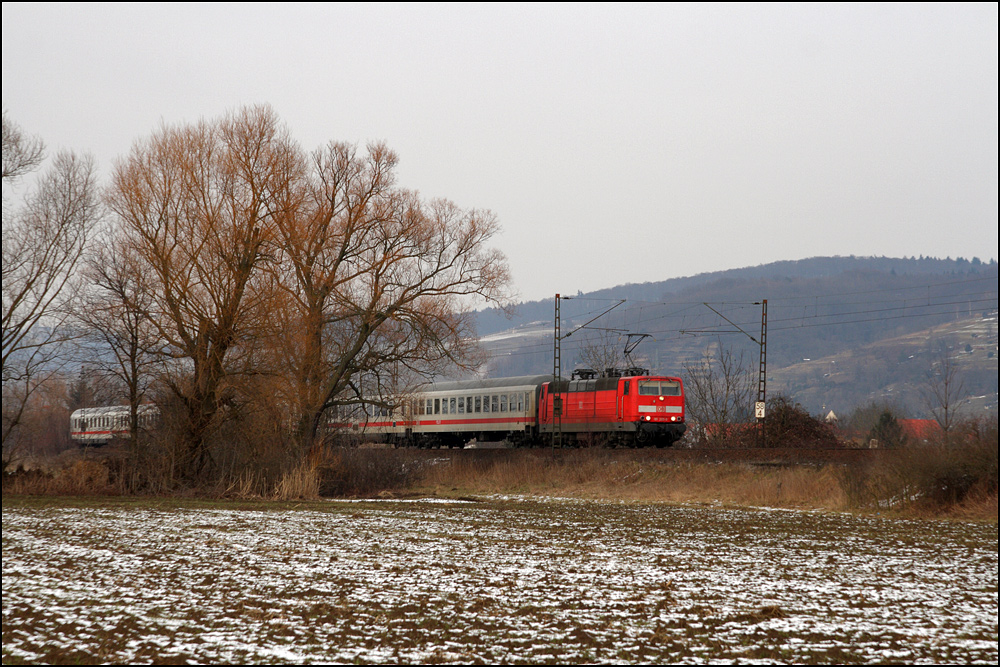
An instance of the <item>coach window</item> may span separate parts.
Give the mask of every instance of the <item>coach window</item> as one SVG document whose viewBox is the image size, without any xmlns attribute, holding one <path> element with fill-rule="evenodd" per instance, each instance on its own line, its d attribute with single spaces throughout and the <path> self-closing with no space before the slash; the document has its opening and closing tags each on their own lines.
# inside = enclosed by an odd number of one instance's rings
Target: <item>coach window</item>
<svg viewBox="0 0 1000 667">
<path fill-rule="evenodd" d="M 491 412 L 499 412 L 499 395 L 491 395 Z"/>
<path fill-rule="evenodd" d="M 490 413 L 490 397 L 487 395 L 482 397 L 483 399 L 483 413 Z"/>
<path fill-rule="evenodd" d="M 524 409 L 524 393 L 520 391 L 517 395 L 517 411 L 521 413 Z"/>
<path fill-rule="evenodd" d="M 440 399 L 434 399 L 434 414 L 440 414 Z"/>
<path fill-rule="evenodd" d="M 465 397 L 459 397 L 458 400 L 458 414 L 464 414 L 465 412 Z"/>
<path fill-rule="evenodd" d="M 449 399 L 450 409 L 450 413 L 453 414 L 457 414 L 457 409 L 456 405 L 457 399 L 453 397 Z"/>
<path fill-rule="evenodd" d="M 480 396 L 476 396 L 474 400 L 475 412 L 476 413 L 480 413 L 481 411 L 481 398 Z"/>
<path fill-rule="evenodd" d="M 504 395 L 500 395 L 500 412 L 507 412 L 508 402 L 508 397 L 505 393 Z"/>
</svg>

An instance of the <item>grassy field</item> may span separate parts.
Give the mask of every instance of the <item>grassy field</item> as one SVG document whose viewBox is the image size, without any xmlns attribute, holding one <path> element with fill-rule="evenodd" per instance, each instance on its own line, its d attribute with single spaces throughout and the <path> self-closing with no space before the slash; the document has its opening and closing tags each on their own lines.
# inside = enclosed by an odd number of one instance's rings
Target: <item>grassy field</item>
<svg viewBox="0 0 1000 667">
<path fill-rule="evenodd" d="M 329 496 L 424 495 L 459 497 L 502 494 L 643 502 L 698 503 L 729 506 L 874 512 L 912 518 L 956 518 L 997 522 L 996 455 L 995 446 L 969 463 L 952 453 L 928 455 L 927 450 L 881 452 L 841 450 L 811 452 L 807 450 L 763 450 L 769 456 L 747 461 L 748 450 L 698 451 L 605 450 L 459 451 L 356 450 L 334 455 L 330 465 L 318 471 L 321 479 L 315 486 Z M 964 495 L 940 495 L 955 480 L 977 480 L 963 487 Z M 809 456 L 818 459 L 788 463 Z"/>
<path fill-rule="evenodd" d="M 178 500 L 10 498 L 3 500 L 3 663 L 181 662 L 628 663 L 780 662 L 784 663 L 997 662 L 997 523 L 907 520 L 826 512 L 687 506 L 645 501 L 617 502 L 493 495 L 474 501 L 433 499 L 280 503 Z"/>
</svg>

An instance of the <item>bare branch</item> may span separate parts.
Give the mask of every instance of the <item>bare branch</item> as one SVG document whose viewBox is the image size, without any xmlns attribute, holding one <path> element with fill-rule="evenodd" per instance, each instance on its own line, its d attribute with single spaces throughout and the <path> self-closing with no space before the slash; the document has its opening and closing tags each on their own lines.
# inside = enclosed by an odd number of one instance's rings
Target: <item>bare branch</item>
<svg viewBox="0 0 1000 667">
<path fill-rule="evenodd" d="M 724 348 L 720 341 L 711 348 L 707 349 L 700 363 L 685 365 L 686 380 L 685 385 L 687 413 L 697 422 L 704 426 L 710 424 L 719 425 L 716 432 L 724 438 L 727 431 L 725 425 L 748 422 L 753 414 L 753 400 L 756 387 L 756 376 L 752 363 L 745 359 L 743 352 L 735 354 L 731 348 Z"/>
<path fill-rule="evenodd" d="M 261 267 L 270 260 L 276 218 L 295 198 L 289 191 L 300 177 L 302 156 L 270 107 L 249 107 L 217 121 L 175 128 L 165 127 L 134 147 L 129 157 L 117 166 L 108 200 L 122 227 L 122 243 L 139 275 L 142 298 L 133 297 L 130 306 L 145 315 L 163 343 L 163 353 L 183 362 L 182 373 L 166 380 L 186 409 L 185 457 L 178 472 L 189 477 L 201 473 L 210 459 L 204 442 L 228 397 L 228 379 L 247 371 L 272 306 Z"/>
<path fill-rule="evenodd" d="M 39 166 L 44 156 L 44 144 L 39 138 L 26 136 L 18 125 L 8 118 L 6 110 L 3 111 L 2 130 L 3 135 L 2 146 L 3 159 L 2 178 L 5 183 L 9 183 L 34 170 Z"/>
<path fill-rule="evenodd" d="M 505 306 L 509 276 L 504 255 L 487 247 L 500 228 L 495 216 L 487 211 L 461 209 L 448 200 L 423 201 L 414 193 L 396 187 L 394 171 L 398 157 L 383 144 L 371 144 L 363 156 L 353 144 L 333 143 L 312 155 L 312 170 L 301 201 L 275 216 L 280 236 L 281 267 L 277 279 L 288 296 L 286 306 L 275 314 L 286 331 L 299 332 L 279 342 L 284 366 L 293 370 L 293 381 L 288 393 L 299 417 L 301 440 L 312 442 L 324 410 L 336 405 L 367 400 L 397 390 L 403 376 L 425 373 L 444 364 L 476 364 L 471 316 L 463 311 L 463 299 L 474 295 Z M 364 377 L 366 397 L 359 395 L 357 379 Z"/>
<path fill-rule="evenodd" d="M 923 402 L 946 434 L 950 432 L 957 423 L 959 408 L 962 400 L 966 397 L 965 386 L 955 359 L 950 352 L 948 344 L 943 340 L 936 343 L 937 350 L 925 385 L 922 390 Z"/>
<path fill-rule="evenodd" d="M 63 151 L 57 155 L 51 168 L 45 173 L 19 209 L 10 211 L 4 206 L 2 284 L 3 305 L 2 322 L 2 373 L 4 388 L 3 442 L 5 447 L 22 414 L 14 403 L 23 404 L 40 384 L 40 375 L 55 372 L 62 344 L 69 334 L 62 325 L 78 292 L 80 281 L 76 268 L 86 246 L 88 233 L 101 215 L 93 160 Z M 4 184 L 38 166 L 41 159 L 41 143 L 36 139 L 28 139 L 4 115 Z"/>
</svg>

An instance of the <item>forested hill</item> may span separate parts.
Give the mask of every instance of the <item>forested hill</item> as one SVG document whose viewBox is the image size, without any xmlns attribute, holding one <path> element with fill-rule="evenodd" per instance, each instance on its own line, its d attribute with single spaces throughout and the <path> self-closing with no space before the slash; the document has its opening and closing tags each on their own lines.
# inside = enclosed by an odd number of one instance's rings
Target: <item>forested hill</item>
<svg viewBox="0 0 1000 667">
<path fill-rule="evenodd" d="M 567 375 L 593 346 L 624 347 L 629 333 L 646 335 L 633 351 L 633 362 L 658 372 L 682 375 L 708 351 L 726 347 L 756 364 L 761 326 L 762 300 L 768 300 L 767 356 L 768 376 L 776 381 L 773 388 L 801 395 L 816 412 L 824 405 L 856 405 L 870 399 L 894 395 L 906 383 L 911 394 L 901 401 L 916 406 L 918 384 L 932 370 L 934 351 L 943 347 L 967 352 L 961 361 L 969 381 L 967 389 L 995 404 L 997 390 L 996 329 L 998 294 L 998 267 L 995 259 L 987 263 L 975 259 L 825 257 L 783 262 L 578 294 L 562 304 L 562 332 L 574 332 L 562 345 L 562 367 Z M 479 313 L 480 334 L 491 359 L 484 372 L 496 376 L 552 372 L 553 299 L 520 304 L 511 320 L 492 310 Z M 628 301 L 581 330 L 574 329 L 611 307 L 618 298 Z M 827 360 L 825 370 L 816 366 L 816 359 Z"/>
<path fill-rule="evenodd" d="M 921 284 L 925 275 L 961 275 L 982 273 L 992 268 L 994 278 L 998 267 L 995 259 L 984 262 L 979 259 L 918 257 L 902 258 L 880 257 L 834 256 L 785 261 L 650 282 L 625 284 L 584 294 L 578 293 L 575 297 L 608 298 L 656 302 L 672 300 L 683 292 L 685 298 L 704 301 L 716 299 L 729 288 L 754 289 L 765 285 L 776 291 L 770 294 L 756 295 L 755 300 L 761 298 L 777 299 L 787 290 L 795 291 L 792 285 L 803 279 L 818 279 L 811 285 L 823 288 L 823 294 L 850 289 L 867 280 L 872 288 L 895 287 L 908 283 Z M 524 302 L 517 305 L 514 315 L 510 320 L 498 309 L 487 309 L 478 313 L 478 333 L 483 336 L 517 327 L 535 321 L 552 321 L 554 304 L 550 298 L 540 301 Z"/>
</svg>

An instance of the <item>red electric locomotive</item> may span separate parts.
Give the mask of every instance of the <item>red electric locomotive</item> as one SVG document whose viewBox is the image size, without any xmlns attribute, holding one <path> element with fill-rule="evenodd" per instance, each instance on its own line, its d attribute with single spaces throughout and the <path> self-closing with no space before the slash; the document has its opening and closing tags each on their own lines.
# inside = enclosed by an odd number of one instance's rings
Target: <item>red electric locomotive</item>
<svg viewBox="0 0 1000 667">
<path fill-rule="evenodd" d="M 581 379 L 544 383 L 541 388 L 538 415 L 539 433 L 553 437 L 559 434 L 562 440 L 586 445 L 600 445 L 634 447 L 654 446 L 668 447 L 681 438 L 686 430 L 684 404 L 683 384 L 680 378 L 645 374 L 643 369 L 631 369 L 620 377 L 597 377 L 595 372 L 583 372 Z"/>
</svg>

